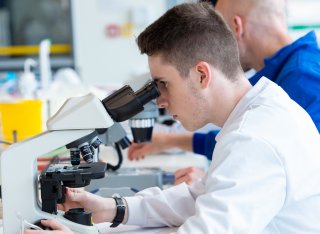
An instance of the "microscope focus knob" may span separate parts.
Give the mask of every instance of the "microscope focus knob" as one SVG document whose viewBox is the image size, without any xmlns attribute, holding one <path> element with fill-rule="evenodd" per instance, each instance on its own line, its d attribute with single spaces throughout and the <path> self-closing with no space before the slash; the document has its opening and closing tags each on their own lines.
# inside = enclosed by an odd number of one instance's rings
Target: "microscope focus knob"
<svg viewBox="0 0 320 234">
<path fill-rule="evenodd" d="M 73 222 L 84 225 L 89 226 L 93 226 L 92 218 L 92 214 L 89 212 L 84 211 L 84 209 L 82 208 L 75 208 L 68 210 L 64 215 L 65 218 Z"/>
</svg>

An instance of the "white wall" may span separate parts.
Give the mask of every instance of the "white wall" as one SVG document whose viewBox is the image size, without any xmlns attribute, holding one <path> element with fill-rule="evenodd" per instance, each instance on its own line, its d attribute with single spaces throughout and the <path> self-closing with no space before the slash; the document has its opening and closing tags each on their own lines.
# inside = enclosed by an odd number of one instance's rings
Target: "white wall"
<svg viewBox="0 0 320 234">
<path fill-rule="evenodd" d="M 320 39 L 320 0 L 287 0 L 288 6 L 288 24 L 290 33 L 294 39 L 300 37 L 310 31 L 315 30 L 319 39 Z"/>
<path fill-rule="evenodd" d="M 186 0 L 72 0 L 72 14 L 75 60 L 76 68 L 84 82 L 91 85 L 112 86 L 118 86 L 129 80 L 133 77 L 148 71 L 147 60 L 146 55 L 141 55 L 136 44 L 135 39 L 142 30 L 160 16 L 166 11 L 167 6 L 172 6 Z M 313 25 L 320 27 L 320 0 L 287 0 L 288 4 L 288 23 L 292 37 L 295 39 L 314 29 L 309 27 Z M 123 26 L 126 22 L 133 24 L 133 33 L 129 36 L 120 36 L 112 38 L 106 34 L 106 27 L 112 24 Z M 294 26 L 303 25 L 308 28 L 298 30 Z M 315 28 L 319 37 L 320 39 L 320 28 Z"/>
<path fill-rule="evenodd" d="M 147 60 L 146 55 L 141 55 L 136 44 L 135 39 L 142 30 L 165 12 L 166 8 L 166 0 L 72 0 L 73 28 L 75 60 L 76 68 L 79 72 L 81 77 L 85 83 L 96 85 L 118 85 L 123 83 L 135 75 L 148 71 Z M 122 26 L 127 23 L 133 24 L 133 34 L 128 36 L 121 35 L 114 37 L 107 36 L 106 28 L 112 24 Z"/>
</svg>

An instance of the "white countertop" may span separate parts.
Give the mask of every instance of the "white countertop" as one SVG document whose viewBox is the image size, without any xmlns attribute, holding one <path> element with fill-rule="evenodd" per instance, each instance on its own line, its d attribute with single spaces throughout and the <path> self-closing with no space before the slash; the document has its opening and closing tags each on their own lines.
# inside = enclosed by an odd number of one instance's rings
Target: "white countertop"
<svg viewBox="0 0 320 234">
<path fill-rule="evenodd" d="M 105 234 L 117 233 L 122 234 L 142 234 L 140 233 L 147 234 L 170 234 L 175 233 L 177 229 L 176 227 L 172 228 L 165 227 L 161 228 L 143 228 L 136 226 L 124 225 L 120 225 L 116 228 L 110 228 L 110 223 L 105 223 L 97 225 L 99 229 L 100 233 Z"/>
<path fill-rule="evenodd" d="M 196 154 L 189 152 L 184 152 L 180 151 L 175 153 L 168 154 L 168 153 L 164 154 L 160 154 L 148 155 L 143 159 L 138 161 L 129 161 L 127 158 L 127 152 L 125 149 L 123 152 L 123 167 L 131 167 L 135 168 L 148 167 L 158 167 L 164 170 L 164 171 L 173 172 L 178 169 L 193 166 L 197 167 L 206 171 L 208 169 L 209 163 L 206 157 L 201 155 Z M 102 147 L 100 154 L 101 159 L 107 162 L 116 163 L 117 161 L 117 155 L 114 150 L 110 147 Z"/>
</svg>

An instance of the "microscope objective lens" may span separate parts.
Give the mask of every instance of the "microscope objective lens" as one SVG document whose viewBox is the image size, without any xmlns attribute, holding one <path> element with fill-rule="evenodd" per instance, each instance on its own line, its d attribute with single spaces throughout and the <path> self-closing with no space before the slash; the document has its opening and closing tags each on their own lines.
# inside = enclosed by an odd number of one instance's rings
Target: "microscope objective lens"
<svg viewBox="0 0 320 234">
<path fill-rule="evenodd" d="M 70 156 L 71 164 L 74 165 L 79 165 L 80 163 L 80 150 L 76 148 L 72 148 L 74 149 L 70 149 Z"/>
<path fill-rule="evenodd" d="M 90 147 L 88 143 L 86 144 L 81 146 L 80 149 L 83 159 L 88 163 L 92 163 L 93 161 L 93 154 Z"/>
<path fill-rule="evenodd" d="M 99 147 L 99 145 L 103 142 L 97 137 L 96 137 L 91 144 L 91 146 L 95 149 Z"/>
</svg>

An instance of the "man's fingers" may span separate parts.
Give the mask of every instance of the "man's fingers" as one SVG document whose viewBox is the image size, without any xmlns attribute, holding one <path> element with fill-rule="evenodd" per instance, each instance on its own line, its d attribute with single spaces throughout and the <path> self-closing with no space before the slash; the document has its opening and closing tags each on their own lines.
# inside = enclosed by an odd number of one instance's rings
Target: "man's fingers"
<svg viewBox="0 0 320 234">
<path fill-rule="evenodd" d="M 24 234 L 42 234 L 45 232 L 43 230 L 39 230 L 25 229 L 24 232 Z"/>
<path fill-rule="evenodd" d="M 204 172 L 201 170 L 195 167 L 190 167 L 186 168 L 180 169 L 175 172 L 175 185 L 179 184 L 183 182 L 190 184 L 196 180 L 200 179 L 204 176 Z"/>
<path fill-rule="evenodd" d="M 194 167 L 186 167 L 188 168 L 183 168 L 176 171 L 175 173 L 175 177 L 178 178 L 179 178 L 189 173 L 192 173 L 194 171 Z"/>
<path fill-rule="evenodd" d="M 54 230 L 63 230 L 64 228 L 64 227 L 61 223 L 54 219 L 50 219 L 48 220 L 41 220 L 41 223 L 45 226 L 52 228 Z"/>
<path fill-rule="evenodd" d="M 145 156 L 141 153 L 143 152 L 142 150 L 144 146 L 144 144 L 133 144 L 133 145 L 129 147 L 128 152 L 128 159 L 130 160 L 134 160 L 138 159 Z"/>
<path fill-rule="evenodd" d="M 66 194 L 69 200 L 75 202 L 79 202 L 85 199 L 85 197 L 84 199 L 85 193 L 84 194 L 83 190 L 78 189 L 74 188 L 67 188 L 67 190 Z"/>
<path fill-rule="evenodd" d="M 191 180 L 190 182 L 190 179 L 188 175 L 181 177 L 177 179 L 176 177 L 174 184 L 175 185 L 177 185 L 184 182 L 188 184 L 189 184 L 193 181 Z"/>
<path fill-rule="evenodd" d="M 145 152 L 144 148 L 142 148 L 136 152 L 135 157 L 136 159 L 140 159 L 145 157 Z"/>
<path fill-rule="evenodd" d="M 57 209 L 60 210 L 65 211 L 65 208 L 63 204 L 57 204 Z"/>
<path fill-rule="evenodd" d="M 135 150 L 130 152 L 130 155 L 128 152 L 128 159 L 131 160 L 138 160 L 145 157 L 145 152 L 144 148 L 140 148 Z"/>
</svg>

